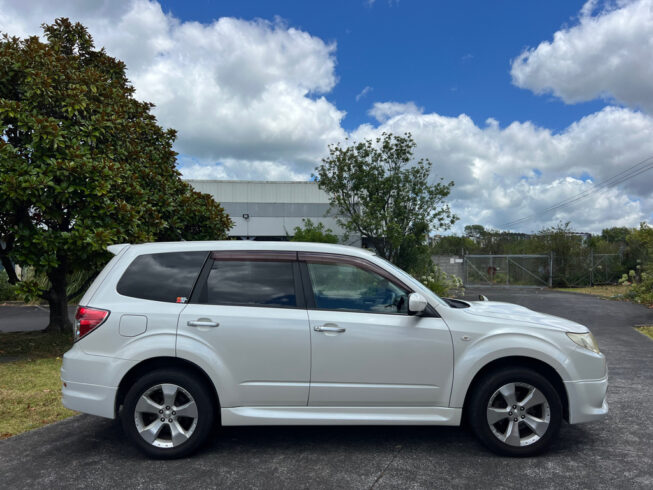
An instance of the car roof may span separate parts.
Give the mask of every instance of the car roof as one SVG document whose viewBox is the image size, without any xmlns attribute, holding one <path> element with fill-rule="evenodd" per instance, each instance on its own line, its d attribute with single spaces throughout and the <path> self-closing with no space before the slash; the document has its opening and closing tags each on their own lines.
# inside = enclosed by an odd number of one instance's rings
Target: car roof
<svg viewBox="0 0 653 490">
<path fill-rule="evenodd" d="M 130 254 L 139 255 L 150 253 L 158 253 L 188 251 L 219 251 L 223 250 L 234 251 L 281 251 L 316 252 L 340 254 L 362 257 L 369 257 L 374 254 L 369 250 L 350 246 L 309 242 L 263 241 L 240 240 L 223 240 L 219 241 L 193 241 L 159 242 L 136 244 L 118 244 L 107 247 L 112 253 L 117 254 L 127 247 Z"/>
</svg>

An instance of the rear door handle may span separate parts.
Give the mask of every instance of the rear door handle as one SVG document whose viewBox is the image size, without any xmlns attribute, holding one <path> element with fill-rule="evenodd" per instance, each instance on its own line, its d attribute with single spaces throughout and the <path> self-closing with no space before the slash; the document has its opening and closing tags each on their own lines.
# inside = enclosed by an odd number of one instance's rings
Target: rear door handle
<svg viewBox="0 0 653 490">
<path fill-rule="evenodd" d="M 324 324 L 326 325 L 314 326 L 314 331 L 318 332 L 322 332 L 341 333 L 346 331 L 346 329 L 342 327 L 340 327 L 334 324 Z"/>
<path fill-rule="evenodd" d="M 197 320 L 195 321 L 188 321 L 187 324 L 188 326 L 197 327 L 219 327 L 219 323 L 217 322 L 201 320 Z"/>
</svg>

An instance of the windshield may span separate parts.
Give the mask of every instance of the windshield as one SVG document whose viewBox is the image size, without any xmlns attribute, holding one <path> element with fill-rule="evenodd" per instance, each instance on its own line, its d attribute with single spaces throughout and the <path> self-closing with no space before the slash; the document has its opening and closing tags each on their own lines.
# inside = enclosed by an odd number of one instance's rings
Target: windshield
<svg viewBox="0 0 653 490">
<path fill-rule="evenodd" d="M 446 301 L 445 301 L 437 295 L 415 278 L 390 262 L 380 257 L 376 256 L 377 259 L 381 260 L 394 272 L 399 276 L 409 280 L 413 283 L 417 285 L 420 290 L 427 298 L 432 299 L 438 303 L 445 306 L 449 307 Z"/>
</svg>

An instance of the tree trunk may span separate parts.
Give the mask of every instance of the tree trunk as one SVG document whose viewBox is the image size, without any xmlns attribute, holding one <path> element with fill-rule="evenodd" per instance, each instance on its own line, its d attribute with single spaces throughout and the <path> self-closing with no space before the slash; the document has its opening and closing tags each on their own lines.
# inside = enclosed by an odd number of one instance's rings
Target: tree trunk
<svg viewBox="0 0 653 490">
<path fill-rule="evenodd" d="M 48 276 L 51 286 L 49 291 L 48 298 L 50 313 L 49 323 L 46 329 L 49 332 L 59 332 L 72 331 L 72 324 L 68 315 L 68 302 L 66 292 L 66 269 L 63 264 L 51 272 Z"/>
<path fill-rule="evenodd" d="M 370 242 L 375 249 L 377 255 L 382 258 L 391 262 L 392 262 L 390 255 L 387 249 L 387 244 L 385 239 L 381 237 L 368 237 Z"/>
</svg>

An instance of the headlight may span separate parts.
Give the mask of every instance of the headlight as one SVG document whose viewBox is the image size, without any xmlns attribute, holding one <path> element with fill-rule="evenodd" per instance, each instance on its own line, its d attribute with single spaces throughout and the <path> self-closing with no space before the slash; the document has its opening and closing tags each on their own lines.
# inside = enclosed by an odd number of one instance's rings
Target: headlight
<svg viewBox="0 0 653 490">
<path fill-rule="evenodd" d="M 591 332 L 583 333 L 573 333 L 567 332 L 567 335 L 573 342 L 582 347 L 590 350 L 596 353 L 600 353 L 599 347 L 594 337 Z"/>
</svg>

